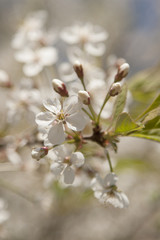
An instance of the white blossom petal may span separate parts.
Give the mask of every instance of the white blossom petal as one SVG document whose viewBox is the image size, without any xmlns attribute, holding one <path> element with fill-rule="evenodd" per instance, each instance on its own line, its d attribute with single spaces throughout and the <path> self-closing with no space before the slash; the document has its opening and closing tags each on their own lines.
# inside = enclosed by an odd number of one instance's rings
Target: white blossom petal
<svg viewBox="0 0 160 240">
<path fill-rule="evenodd" d="M 62 39 L 63 40 L 69 44 L 75 44 L 79 42 L 79 36 L 77 35 L 76 34 L 74 31 L 75 30 L 69 27 L 67 27 L 65 28 L 64 29 L 61 33 L 60 36 Z"/>
<path fill-rule="evenodd" d="M 46 109 L 54 113 L 54 114 L 58 114 L 56 113 L 60 112 L 61 108 L 61 105 L 59 100 L 57 99 L 51 100 L 53 99 L 48 99 L 44 101 L 43 104 Z"/>
<path fill-rule="evenodd" d="M 47 126 L 54 121 L 55 117 L 52 113 L 48 112 L 41 112 L 36 115 L 36 120 L 35 120 L 37 124 L 44 127 Z"/>
<path fill-rule="evenodd" d="M 64 164 L 56 162 L 52 163 L 50 167 L 51 171 L 56 177 L 60 177 L 61 174 L 64 168 Z"/>
<path fill-rule="evenodd" d="M 50 66 L 55 63 L 57 62 L 58 57 L 57 50 L 55 48 L 51 47 L 44 47 L 37 51 L 37 53 L 40 63 L 44 66 Z"/>
<path fill-rule="evenodd" d="M 15 58 L 18 62 L 27 63 L 31 63 L 35 57 L 35 56 L 34 52 L 30 49 L 26 49 L 22 50 L 17 52 L 16 51 Z"/>
<path fill-rule="evenodd" d="M 64 182 L 67 184 L 72 184 L 75 178 L 75 174 L 74 170 L 70 167 L 68 167 L 70 166 L 66 167 L 63 173 L 64 175 Z"/>
<path fill-rule="evenodd" d="M 103 181 L 104 187 L 108 187 L 116 185 L 116 183 L 118 179 L 117 175 L 114 173 L 111 173 L 107 174 Z"/>
<path fill-rule="evenodd" d="M 74 166 L 75 165 L 76 167 L 80 167 L 84 164 L 85 160 L 84 155 L 80 152 L 75 152 L 73 153 L 72 154 L 70 160 Z"/>
<path fill-rule="evenodd" d="M 103 55 L 104 54 L 106 49 L 105 44 L 101 43 L 87 43 L 86 42 L 85 47 L 86 52 L 87 52 L 91 55 L 98 57 Z"/>
<path fill-rule="evenodd" d="M 77 112 L 68 117 L 66 117 L 66 123 L 68 127 L 69 128 L 75 131 L 79 131 L 83 130 L 86 125 L 88 121 L 84 116 L 82 111 L 78 111 L 80 112 Z"/>
<path fill-rule="evenodd" d="M 43 67 L 40 63 L 39 65 L 39 62 L 34 62 L 36 63 L 32 62 L 34 63 L 26 64 L 23 66 L 23 71 L 26 76 L 31 77 L 38 75 L 43 69 Z"/>
<path fill-rule="evenodd" d="M 63 124 L 62 123 L 58 123 L 56 124 L 52 127 L 51 128 L 48 133 L 48 138 L 49 142 L 53 144 L 54 145 L 58 145 L 63 143 L 65 139 L 65 136 L 63 128 Z"/>
</svg>

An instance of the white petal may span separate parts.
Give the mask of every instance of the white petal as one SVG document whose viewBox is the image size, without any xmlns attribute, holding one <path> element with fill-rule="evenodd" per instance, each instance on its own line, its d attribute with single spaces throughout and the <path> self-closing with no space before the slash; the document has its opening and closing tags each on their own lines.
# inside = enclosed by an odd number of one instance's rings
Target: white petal
<svg viewBox="0 0 160 240">
<path fill-rule="evenodd" d="M 51 100 L 53 99 L 47 99 L 47 100 L 43 102 L 44 107 L 48 110 L 56 114 L 59 112 L 60 112 L 61 108 L 61 105 L 59 100 L 57 99 Z"/>
<path fill-rule="evenodd" d="M 117 175 L 114 173 L 110 173 L 105 176 L 107 177 L 105 177 L 103 182 L 104 186 L 105 187 L 109 187 L 115 185 L 116 185 L 116 183 L 118 179 Z"/>
<path fill-rule="evenodd" d="M 61 33 L 60 35 L 63 40 L 69 44 L 75 44 L 79 42 L 79 36 L 77 35 L 72 27 L 66 27 Z"/>
<path fill-rule="evenodd" d="M 42 71 L 43 67 L 38 61 L 37 63 L 25 64 L 23 67 L 23 71 L 26 76 L 31 77 L 38 75 L 41 71 Z"/>
<path fill-rule="evenodd" d="M 48 138 L 49 142 L 53 144 L 54 145 L 58 145 L 63 143 L 65 139 L 65 136 L 63 128 L 63 124 L 62 123 L 58 123 L 56 124 L 49 130 L 48 134 Z"/>
<path fill-rule="evenodd" d="M 66 167 L 63 173 L 64 175 L 64 182 L 67 184 L 72 184 L 75 178 L 75 174 L 74 170 L 70 167 Z"/>
<path fill-rule="evenodd" d="M 80 111 L 76 113 L 71 115 L 72 116 L 66 117 L 66 123 L 68 127 L 69 128 L 75 131 L 79 131 L 83 130 L 86 125 L 88 121 L 84 116 L 82 111 Z"/>
<path fill-rule="evenodd" d="M 59 163 L 57 162 L 53 162 L 55 163 L 51 164 L 50 168 L 52 173 L 57 177 L 59 177 L 61 174 L 64 168 L 64 164 Z"/>
<path fill-rule="evenodd" d="M 54 121 L 55 117 L 52 113 L 48 112 L 42 112 L 38 114 L 37 113 L 36 119 L 37 120 L 35 120 L 37 124 L 44 127 L 47 126 Z"/>
<path fill-rule="evenodd" d="M 30 49 L 26 49 L 16 52 L 15 57 L 15 58 L 18 62 L 27 63 L 31 63 L 33 60 L 35 56 L 34 52 Z"/>
<path fill-rule="evenodd" d="M 22 161 L 19 154 L 14 150 L 16 149 L 8 148 L 7 147 L 6 153 L 9 161 L 14 164 L 16 165 L 21 163 Z"/>
<path fill-rule="evenodd" d="M 86 43 L 85 46 L 86 53 L 87 52 L 91 55 L 96 56 L 98 57 L 103 55 L 105 52 L 105 48 L 106 50 L 105 44 L 101 43 L 93 43 L 95 44 L 91 43 Z"/>
<path fill-rule="evenodd" d="M 125 208 L 129 206 L 129 200 L 127 196 L 122 192 L 117 192 L 116 190 L 115 196 L 116 194 L 119 199 L 121 203 L 122 208 Z"/>
<path fill-rule="evenodd" d="M 40 63 L 44 66 L 50 66 L 55 63 L 57 62 L 58 57 L 57 50 L 55 48 L 51 47 L 43 47 L 45 48 L 40 48 L 42 49 L 38 50 L 37 54 L 40 60 Z"/>
<path fill-rule="evenodd" d="M 108 37 L 108 33 L 101 27 L 96 25 L 97 26 L 93 26 L 93 31 L 90 36 L 90 41 L 95 42 L 101 42 L 105 41 Z"/>
<path fill-rule="evenodd" d="M 84 163 L 85 159 L 83 154 L 80 152 L 75 152 L 73 153 L 72 154 L 70 160 L 74 166 L 75 165 L 77 167 L 81 167 Z"/>
<path fill-rule="evenodd" d="M 66 100 L 63 105 L 64 112 L 69 115 L 74 114 L 74 113 L 79 111 L 81 109 L 82 105 L 80 102 L 79 104 L 78 97 L 73 95 L 74 96 L 72 96 L 67 99 Z"/>
</svg>

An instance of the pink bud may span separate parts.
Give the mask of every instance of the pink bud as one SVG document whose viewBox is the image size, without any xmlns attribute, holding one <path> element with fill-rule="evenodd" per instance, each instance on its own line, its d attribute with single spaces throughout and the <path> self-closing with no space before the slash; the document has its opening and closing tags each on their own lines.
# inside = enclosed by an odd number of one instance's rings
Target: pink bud
<svg viewBox="0 0 160 240">
<path fill-rule="evenodd" d="M 118 95 L 121 91 L 121 85 L 118 83 L 113 83 L 111 87 L 109 92 L 110 96 L 113 96 L 111 97 Z"/>
<path fill-rule="evenodd" d="M 33 149 L 32 150 L 32 154 L 31 152 L 32 158 L 33 158 L 37 160 L 39 160 L 48 154 L 48 148 L 46 147 L 38 147 Z"/>
<path fill-rule="evenodd" d="M 52 81 L 52 85 L 55 91 L 63 97 L 68 97 L 69 96 L 66 86 L 61 80 L 57 79 L 53 79 Z"/>
<path fill-rule="evenodd" d="M 83 79 L 84 74 L 83 71 L 83 67 L 81 63 L 77 60 L 73 66 L 74 70 L 76 73 L 78 77 L 78 78 Z"/>
<path fill-rule="evenodd" d="M 129 71 L 130 67 L 128 63 L 124 63 L 121 65 L 120 66 L 117 73 L 115 77 L 115 82 L 121 81 L 121 80 L 127 76 Z"/>
<path fill-rule="evenodd" d="M 87 91 L 83 91 L 81 89 L 78 93 L 78 98 L 81 99 L 79 100 L 83 102 L 83 104 L 88 105 L 90 104 L 90 96 L 88 92 Z"/>
</svg>

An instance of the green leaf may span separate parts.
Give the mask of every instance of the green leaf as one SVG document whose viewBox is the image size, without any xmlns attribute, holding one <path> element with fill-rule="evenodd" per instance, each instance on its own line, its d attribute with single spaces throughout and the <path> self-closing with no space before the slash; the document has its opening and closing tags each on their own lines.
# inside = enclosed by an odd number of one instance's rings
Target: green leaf
<svg viewBox="0 0 160 240">
<path fill-rule="evenodd" d="M 139 116 L 138 116 L 137 120 L 142 118 L 144 116 L 149 112 L 159 107 L 160 107 L 160 93 L 157 97 L 147 109 Z"/>
<path fill-rule="evenodd" d="M 129 81 L 129 89 L 131 92 L 134 99 L 140 102 L 147 103 L 155 96 L 155 94 L 159 92 L 160 86 L 160 65 L 159 65 L 155 67 L 154 68 L 145 70 L 138 73 L 132 77 Z"/>
<path fill-rule="evenodd" d="M 120 114 L 120 115 L 116 123 L 115 132 L 115 134 L 128 135 L 129 132 L 132 132 L 138 130 L 143 127 L 141 124 L 141 126 L 133 121 L 129 115 L 130 114 L 124 113 Z"/>
<path fill-rule="evenodd" d="M 160 117 L 160 107 L 159 107 L 155 109 L 151 111 L 150 111 L 143 121 L 143 124 L 147 124 L 145 123 L 149 122 L 154 119 L 158 117 Z"/>
<path fill-rule="evenodd" d="M 112 126 L 114 127 L 115 124 L 118 118 L 118 117 L 122 112 L 125 106 L 127 94 L 127 86 L 125 83 L 122 88 L 122 89 L 121 93 L 117 96 L 113 109 L 113 113 L 111 118 L 112 120 Z"/>
<path fill-rule="evenodd" d="M 135 137 L 142 138 L 155 141 L 160 142 L 160 128 L 156 129 L 150 130 L 149 131 L 145 131 L 138 133 L 134 133 L 129 136 Z"/>
</svg>

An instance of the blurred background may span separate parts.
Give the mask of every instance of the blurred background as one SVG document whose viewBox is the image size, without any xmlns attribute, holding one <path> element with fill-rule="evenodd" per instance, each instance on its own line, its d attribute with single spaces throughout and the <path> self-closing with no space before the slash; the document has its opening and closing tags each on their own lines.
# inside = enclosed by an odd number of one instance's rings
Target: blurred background
<svg viewBox="0 0 160 240">
<path fill-rule="evenodd" d="M 51 209 L 48 210 L 49 200 L 48 192 L 42 190 L 41 185 L 43 181 L 39 173 L 34 175 L 26 172 L 0 171 L 0 179 L 12 183 L 16 188 L 8 186 L 1 181 L 0 188 L 0 197 L 3 197 L 7 202 L 10 215 L 9 220 L 5 223 L 6 239 L 13 240 L 39 240 L 43 239 L 48 240 L 54 239 L 65 240 L 77 240 L 81 239 L 88 240 L 140 240 L 155 240 L 160 239 L 160 188 L 159 184 L 160 180 L 160 147 L 158 143 L 138 139 L 124 138 L 119 145 L 118 158 L 118 163 L 116 167 L 116 172 L 119 177 L 119 185 L 129 197 L 130 201 L 130 205 L 128 209 L 122 210 L 102 206 L 87 192 L 82 197 L 79 193 L 65 192 L 61 192 L 58 188 L 58 204 L 56 200 Z M 58 30 L 75 22 L 91 22 L 102 26 L 109 32 L 109 39 L 107 43 L 107 54 L 114 54 L 127 60 L 131 67 L 130 78 L 138 71 L 157 66 L 160 59 L 160 0 L 138 0 L 56 0 L 0 0 L 0 68 L 6 70 L 12 78 L 16 81 L 18 68 L 14 61 L 13 54 L 10 44 L 13 35 L 24 18 L 29 12 L 41 9 L 47 10 L 49 17 L 48 25 Z M 44 207 L 26 199 L 24 192 L 32 196 L 36 193 L 42 198 L 44 195 Z M 29 157 L 28 153 L 23 152 L 23 155 Z"/>
</svg>

